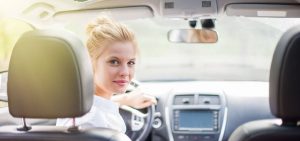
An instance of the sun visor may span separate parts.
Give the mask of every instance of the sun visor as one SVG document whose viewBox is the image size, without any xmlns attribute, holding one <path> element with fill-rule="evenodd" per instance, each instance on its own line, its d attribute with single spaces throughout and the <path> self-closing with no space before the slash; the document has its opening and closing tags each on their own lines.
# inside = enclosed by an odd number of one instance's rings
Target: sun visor
<svg viewBox="0 0 300 141">
<path fill-rule="evenodd" d="M 98 9 L 89 9 L 83 10 L 65 11 L 59 12 L 57 13 L 53 16 L 55 21 L 64 22 L 78 22 L 78 18 L 82 19 L 79 21 L 84 22 L 89 22 L 100 15 L 104 15 L 103 14 L 111 17 L 117 20 L 123 21 L 126 20 L 130 20 L 144 18 L 149 18 L 154 16 L 153 11 L 150 7 L 145 6 L 142 6 L 138 7 L 118 8 Z"/>
<path fill-rule="evenodd" d="M 255 17 L 270 17 L 287 18 L 291 18 L 300 17 L 300 5 L 293 5 L 265 4 L 231 4 L 226 6 L 225 11 L 228 16 L 236 16 Z"/>
</svg>

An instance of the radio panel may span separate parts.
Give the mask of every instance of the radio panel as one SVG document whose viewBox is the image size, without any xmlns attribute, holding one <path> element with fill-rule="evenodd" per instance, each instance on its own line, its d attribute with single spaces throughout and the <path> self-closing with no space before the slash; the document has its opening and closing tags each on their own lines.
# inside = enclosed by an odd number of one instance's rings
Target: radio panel
<svg viewBox="0 0 300 141">
<path fill-rule="evenodd" d="M 174 141 L 184 141 L 188 140 L 201 141 L 203 140 L 208 141 L 216 141 L 220 139 L 223 131 L 225 113 L 224 108 L 225 110 L 225 101 L 224 97 L 222 93 L 212 94 L 208 93 L 196 94 L 187 93 L 185 94 L 175 94 L 172 99 L 172 105 L 170 110 L 171 124 L 171 128 L 173 136 Z"/>
<path fill-rule="evenodd" d="M 175 110 L 173 111 L 174 125 L 174 131 L 200 131 L 213 132 L 217 132 L 218 130 L 218 111 L 216 110 L 211 110 L 191 109 L 183 109 L 181 110 Z"/>
</svg>

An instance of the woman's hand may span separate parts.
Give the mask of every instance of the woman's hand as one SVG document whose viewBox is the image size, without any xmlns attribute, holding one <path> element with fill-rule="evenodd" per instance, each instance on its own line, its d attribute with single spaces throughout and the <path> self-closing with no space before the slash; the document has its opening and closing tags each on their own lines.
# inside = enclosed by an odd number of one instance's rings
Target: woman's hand
<svg viewBox="0 0 300 141">
<path fill-rule="evenodd" d="M 135 90 L 127 94 L 122 94 L 113 96 L 112 99 L 114 101 L 120 104 L 121 105 L 126 105 L 132 107 L 136 109 L 140 109 L 145 108 L 153 104 L 156 104 L 157 102 L 156 98 L 152 96 L 146 94 L 139 89 L 135 89 Z"/>
</svg>

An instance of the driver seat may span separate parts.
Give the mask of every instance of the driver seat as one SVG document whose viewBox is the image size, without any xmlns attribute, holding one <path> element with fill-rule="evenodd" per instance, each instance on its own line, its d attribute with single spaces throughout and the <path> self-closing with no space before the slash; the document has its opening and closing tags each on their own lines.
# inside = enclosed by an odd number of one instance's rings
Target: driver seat
<svg viewBox="0 0 300 141">
<path fill-rule="evenodd" d="M 300 109 L 299 111 L 300 103 L 300 85 L 299 87 L 300 78 L 300 25 L 289 30 L 283 35 L 278 43 L 274 53 L 270 72 L 269 85 L 269 98 L 270 106 L 272 114 L 281 119 L 275 119 L 254 121 L 246 123 L 237 128 L 230 137 L 228 141 L 300 141 L 300 128 L 299 124 L 300 118 Z"/>
<path fill-rule="evenodd" d="M 61 30 L 35 30 L 23 34 L 14 47 L 11 57 L 8 74 L 8 97 L 9 111 L 12 116 L 23 118 L 24 123 L 22 127 L 13 126 L 0 126 L 0 141 L 131 141 L 125 134 L 111 129 L 101 128 L 81 129 L 76 126 L 75 119 L 72 127 L 42 126 L 33 126 L 31 127 L 26 124 L 26 118 L 73 118 L 82 116 L 90 110 L 93 100 L 94 88 L 91 62 L 90 62 L 88 53 L 81 41 L 73 34 L 67 31 Z"/>
</svg>

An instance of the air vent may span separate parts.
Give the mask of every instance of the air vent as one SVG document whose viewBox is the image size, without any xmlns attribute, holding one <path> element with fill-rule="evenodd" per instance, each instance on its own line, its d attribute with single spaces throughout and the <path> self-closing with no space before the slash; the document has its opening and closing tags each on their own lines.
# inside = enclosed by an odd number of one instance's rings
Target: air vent
<svg viewBox="0 0 300 141">
<path fill-rule="evenodd" d="M 176 96 L 175 96 L 173 104 L 176 105 L 193 105 L 195 102 L 195 97 L 194 99 L 195 95 L 178 95 Z"/>
<path fill-rule="evenodd" d="M 201 105 L 220 105 L 220 100 L 219 96 L 215 95 L 199 95 L 198 100 L 198 104 Z"/>
</svg>

